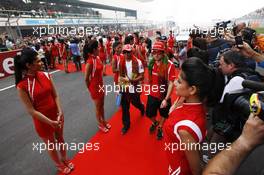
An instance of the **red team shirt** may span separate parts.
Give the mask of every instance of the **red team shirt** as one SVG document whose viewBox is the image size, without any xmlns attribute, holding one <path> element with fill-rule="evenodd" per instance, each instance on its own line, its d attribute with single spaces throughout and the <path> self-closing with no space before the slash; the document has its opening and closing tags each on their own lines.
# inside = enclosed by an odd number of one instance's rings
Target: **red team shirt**
<svg viewBox="0 0 264 175">
<path fill-rule="evenodd" d="M 171 144 L 175 144 L 174 148 L 178 148 L 176 146 L 177 144 L 179 149 L 180 145 L 180 138 L 178 132 L 180 130 L 184 130 L 191 134 L 193 138 L 198 142 L 196 143 L 200 143 L 204 140 L 206 133 L 206 123 L 205 116 L 206 114 L 203 107 L 202 103 L 184 103 L 183 105 L 175 109 L 170 115 L 164 126 L 164 140 L 166 145 L 170 144 L 170 149 L 166 149 L 166 151 L 169 162 L 168 175 L 192 175 L 190 167 L 187 159 L 185 155 L 184 150 L 176 149 L 172 153 Z"/>
<path fill-rule="evenodd" d="M 152 69 L 152 81 L 150 89 L 151 89 L 150 91 L 150 95 L 157 98 L 161 100 L 162 95 L 160 91 L 164 91 L 164 90 L 160 88 L 165 88 L 165 86 L 161 87 L 160 87 L 158 82 L 159 78 L 158 76 L 159 68 L 155 62 Z M 175 70 L 176 71 L 174 64 L 169 60 L 168 61 L 168 76 L 167 76 L 169 81 L 174 81 L 176 78 Z M 153 89 L 153 85 L 155 85 L 155 89 L 154 87 Z M 158 91 L 156 88 L 156 87 L 158 87 Z"/>
<path fill-rule="evenodd" d="M 92 98 L 93 99 L 99 99 L 103 97 L 104 95 L 104 91 L 102 90 L 103 84 L 103 64 L 99 57 L 100 56 L 89 55 L 87 62 L 88 65 L 89 63 L 92 68 L 90 84 L 88 88 L 89 91 Z"/>
<path fill-rule="evenodd" d="M 50 76 L 48 73 L 41 72 L 37 72 L 35 76 L 29 75 L 26 76 L 21 80 L 17 86 L 19 88 L 26 92 L 29 96 L 33 105 L 34 109 L 38 111 L 47 117 L 52 120 L 57 120 L 57 113 L 58 111 L 57 106 L 55 102 L 54 94 L 51 83 Z M 49 125 L 41 121 L 34 117 L 33 118 L 35 128 L 37 132 L 40 137 L 44 137 L 51 136 L 55 131 L 55 129 Z"/>
</svg>

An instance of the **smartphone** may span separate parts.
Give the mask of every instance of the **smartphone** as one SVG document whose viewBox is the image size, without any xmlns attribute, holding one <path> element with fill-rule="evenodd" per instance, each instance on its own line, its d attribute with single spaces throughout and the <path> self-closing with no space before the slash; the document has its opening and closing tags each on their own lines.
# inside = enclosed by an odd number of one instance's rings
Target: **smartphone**
<svg viewBox="0 0 264 175">
<path fill-rule="evenodd" d="M 241 36 L 236 36 L 235 38 L 236 46 L 239 48 L 243 47 L 243 41 Z"/>
</svg>

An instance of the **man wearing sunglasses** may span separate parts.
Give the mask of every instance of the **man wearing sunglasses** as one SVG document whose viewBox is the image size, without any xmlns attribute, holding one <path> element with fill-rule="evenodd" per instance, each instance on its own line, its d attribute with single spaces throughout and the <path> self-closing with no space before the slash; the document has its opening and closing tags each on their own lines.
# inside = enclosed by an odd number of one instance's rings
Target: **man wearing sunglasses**
<svg viewBox="0 0 264 175">
<path fill-rule="evenodd" d="M 130 127 L 130 111 L 129 113 L 130 102 L 138 109 L 140 110 L 142 116 L 144 115 L 145 111 L 144 106 L 140 100 L 140 92 L 137 92 L 137 87 L 139 86 L 139 82 L 144 79 L 144 68 L 142 62 L 134 56 L 133 57 L 132 50 L 132 46 L 129 44 L 127 44 L 123 46 L 123 51 L 124 59 L 120 59 L 119 70 L 119 84 L 122 88 L 121 92 L 122 96 L 121 100 L 122 112 L 122 120 L 123 124 L 122 133 L 123 135 L 127 133 L 127 132 Z"/>
<path fill-rule="evenodd" d="M 158 41 L 154 43 L 152 50 L 152 54 L 153 58 L 150 62 L 148 67 L 149 71 L 150 94 L 147 101 L 146 112 L 147 117 L 153 122 L 149 130 L 152 134 L 158 126 L 157 135 L 157 139 L 160 140 L 163 138 L 163 133 L 162 128 L 165 121 L 168 117 L 169 110 L 171 106 L 171 101 L 170 96 L 172 92 L 173 86 L 173 82 L 176 78 L 175 71 L 175 67 L 173 63 L 168 58 L 165 53 L 165 47 L 163 42 Z M 158 109 L 161 117 L 161 120 L 158 122 L 156 119 Z"/>
</svg>

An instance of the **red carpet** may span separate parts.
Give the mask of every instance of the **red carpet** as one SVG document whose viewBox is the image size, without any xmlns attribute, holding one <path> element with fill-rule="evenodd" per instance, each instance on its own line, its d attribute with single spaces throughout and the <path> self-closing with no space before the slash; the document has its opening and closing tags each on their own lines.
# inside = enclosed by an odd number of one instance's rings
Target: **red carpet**
<svg viewBox="0 0 264 175">
<path fill-rule="evenodd" d="M 71 74 L 72 73 L 76 72 L 76 70 L 75 66 L 71 61 L 68 65 L 68 70 Z M 109 75 L 113 75 L 112 70 L 110 65 L 108 65 L 110 64 L 106 65 L 106 74 Z M 64 71 L 64 68 L 62 64 L 57 64 L 56 67 L 58 69 Z M 82 72 L 86 71 L 85 70 L 85 64 L 82 64 Z"/>
<path fill-rule="evenodd" d="M 156 141 L 156 133 L 152 135 L 149 134 L 149 128 L 151 124 L 150 120 L 145 116 L 141 117 L 140 113 L 132 104 L 130 109 L 131 119 L 131 127 L 126 135 L 121 135 L 122 121 L 122 111 L 120 109 L 113 115 L 109 121 L 112 127 L 109 133 L 103 133 L 99 131 L 87 142 L 94 144 L 99 142 L 99 150 L 86 151 L 83 153 L 76 154 L 72 161 L 75 165 L 75 170 L 70 174 L 77 175 L 147 175 L 163 175 L 168 174 L 168 169 L 166 156 L 164 151 L 165 147 L 163 141 Z M 146 104 L 146 96 L 142 94 L 142 101 Z M 108 65 L 107 71 L 108 76 L 111 72 L 111 69 Z M 73 71 L 70 66 L 70 71 Z M 91 147 L 94 149 L 97 147 Z M 107 111 L 105 111 L 106 115 Z"/>
</svg>

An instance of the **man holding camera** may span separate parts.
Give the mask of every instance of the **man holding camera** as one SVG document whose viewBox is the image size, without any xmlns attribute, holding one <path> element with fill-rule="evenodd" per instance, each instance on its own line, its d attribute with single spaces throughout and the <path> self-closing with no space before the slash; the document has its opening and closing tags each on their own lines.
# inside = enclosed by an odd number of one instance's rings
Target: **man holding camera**
<svg viewBox="0 0 264 175">
<path fill-rule="evenodd" d="M 238 139 L 227 149 L 226 149 L 220 153 L 211 160 L 206 168 L 203 173 L 203 175 L 233 175 L 241 163 L 255 148 L 261 144 L 263 144 L 264 138 L 264 122 L 257 116 L 252 115 L 251 113 L 244 127 L 242 133 Z"/>
<path fill-rule="evenodd" d="M 220 100 L 220 103 L 222 103 L 226 94 L 232 91 L 243 89 L 242 84 L 244 77 L 240 75 L 249 71 L 250 71 L 247 67 L 246 63 L 245 62 L 246 58 L 236 51 L 227 51 L 220 57 L 219 66 L 220 69 L 223 74 L 224 76 L 225 74 L 225 85 L 224 90 L 222 96 Z"/>
<path fill-rule="evenodd" d="M 221 55 L 219 63 L 219 69 L 224 76 L 226 82 L 222 85 L 223 87 L 222 94 L 218 104 L 213 107 L 212 114 L 212 118 L 213 130 L 210 134 L 209 139 L 211 143 L 216 142 L 216 143 L 223 142 L 232 141 L 236 139 L 241 133 L 242 127 L 241 129 L 240 123 L 243 127 L 244 121 L 239 117 L 245 115 L 242 111 L 246 110 L 242 108 L 240 112 L 244 114 L 239 115 L 231 110 L 238 104 L 232 104 L 236 101 L 230 96 L 231 92 L 234 93 L 234 91 L 242 90 L 243 88 L 242 83 L 245 79 L 249 79 L 253 78 L 257 80 L 259 77 L 257 73 L 253 70 L 248 67 L 245 61 L 246 59 L 240 52 L 236 51 L 230 50 Z M 236 97 L 243 95 L 238 93 Z M 247 114 L 245 118 L 249 115 Z"/>
</svg>

